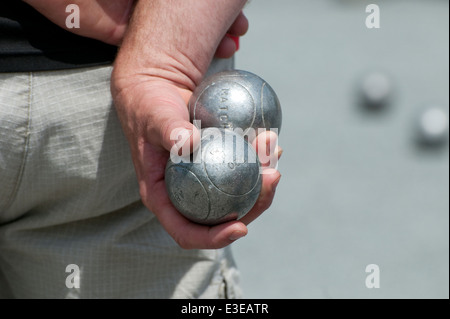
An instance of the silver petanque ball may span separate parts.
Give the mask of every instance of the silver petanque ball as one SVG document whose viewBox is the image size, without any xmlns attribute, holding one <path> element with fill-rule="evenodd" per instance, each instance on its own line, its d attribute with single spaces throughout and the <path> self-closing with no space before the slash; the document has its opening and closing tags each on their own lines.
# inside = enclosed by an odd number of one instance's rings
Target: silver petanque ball
<svg viewBox="0 0 450 319">
<path fill-rule="evenodd" d="M 386 73 L 379 71 L 374 71 L 365 75 L 361 82 L 360 89 L 360 94 L 365 107 L 372 110 L 381 110 L 387 106 L 391 101 L 394 89 L 392 81 L 390 77 Z"/>
<path fill-rule="evenodd" d="M 255 74 L 246 71 L 238 70 L 217 73 L 207 78 L 196 88 L 189 102 L 189 109 L 191 122 L 201 120 L 201 127 L 219 127 L 233 130 L 240 127 L 245 135 L 251 127 L 257 132 L 259 128 L 270 129 L 278 129 L 280 132 L 282 121 L 282 113 L 280 103 L 276 94 L 269 84 Z"/>
<path fill-rule="evenodd" d="M 260 194 L 262 181 L 260 174 L 260 164 L 256 153 L 252 146 L 241 136 L 231 131 L 217 128 L 210 128 L 202 130 L 201 148 L 189 158 L 183 158 L 172 155 L 167 164 L 165 172 L 165 181 L 170 200 L 177 209 L 181 213 L 187 218 L 197 223 L 208 225 L 216 225 L 227 221 L 239 219 L 246 215 L 255 204 Z"/>
<path fill-rule="evenodd" d="M 434 146 L 443 146 L 448 139 L 449 127 L 449 121 L 447 113 L 444 110 L 444 108 L 437 106 L 430 106 L 425 108 L 418 117 L 416 127 L 417 125 L 417 135 L 419 140 L 423 145 Z"/>
</svg>

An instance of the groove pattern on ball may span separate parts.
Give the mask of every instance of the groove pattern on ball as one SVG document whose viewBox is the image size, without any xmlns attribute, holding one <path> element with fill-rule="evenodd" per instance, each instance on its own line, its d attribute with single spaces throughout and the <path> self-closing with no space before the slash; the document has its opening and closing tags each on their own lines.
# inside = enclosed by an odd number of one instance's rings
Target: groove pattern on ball
<svg viewBox="0 0 450 319">
<path fill-rule="evenodd" d="M 241 128 L 245 134 L 250 127 L 256 130 L 260 128 L 281 130 L 282 118 L 281 106 L 278 97 L 270 85 L 258 76 L 250 72 L 239 70 L 235 70 L 217 73 L 206 79 L 200 84 L 194 92 L 189 102 L 189 109 L 191 122 L 200 120 L 202 127 L 218 127 L 230 129 Z"/>
</svg>

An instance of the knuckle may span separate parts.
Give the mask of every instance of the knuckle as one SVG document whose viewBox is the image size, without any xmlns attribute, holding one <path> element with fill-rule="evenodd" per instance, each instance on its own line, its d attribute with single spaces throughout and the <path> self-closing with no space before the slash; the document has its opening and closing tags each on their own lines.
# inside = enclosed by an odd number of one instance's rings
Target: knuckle
<svg viewBox="0 0 450 319">
<path fill-rule="evenodd" d="M 145 188 L 141 187 L 139 189 L 139 194 L 142 202 L 146 207 L 150 209 L 150 202 L 147 195 L 147 190 Z"/>
<path fill-rule="evenodd" d="M 185 250 L 189 250 L 193 249 L 193 246 L 189 243 L 188 239 L 187 241 L 184 237 L 177 236 L 173 236 L 173 237 L 175 241 L 179 247 Z"/>
<path fill-rule="evenodd" d="M 146 204 L 146 190 L 141 187 L 139 189 L 139 195 L 143 203 Z"/>
<path fill-rule="evenodd" d="M 261 197 L 256 204 L 256 208 L 260 211 L 262 212 L 265 211 L 270 208 L 271 205 L 273 201 L 273 196 L 269 195 L 267 195 Z"/>
</svg>

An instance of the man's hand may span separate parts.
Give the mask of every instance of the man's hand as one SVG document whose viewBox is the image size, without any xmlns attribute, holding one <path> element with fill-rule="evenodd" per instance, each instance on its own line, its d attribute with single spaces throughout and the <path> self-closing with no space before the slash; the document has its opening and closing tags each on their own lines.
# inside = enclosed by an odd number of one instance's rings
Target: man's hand
<svg viewBox="0 0 450 319">
<path fill-rule="evenodd" d="M 192 137 L 185 142 L 190 144 L 191 150 L 200 138 L 200 133 L 189 121 L 189 115 L 186 105 L 191 93 L 189 90 L 179 88 L 163 79 L 149 77 L 133 84 L 115 93 L 116 106 L 129 142 L 139 184 L 142 201 L 157 217 L 162 225 L 181 247 L 188 249 L 197 248 L 211 249 L 224 247 L 247 234 L 247 225 L 265 211 L 271 205 L 280 176 L 278 171 L 268 168 L 268 174 L 263 174 L 263 187 L 258 201 L 252 210 L 239 221 L 234 221 L 213 227 L 199 225 L 191 222 L 180 214 L 171 203 L 166 190 L 164 174 L 170 150 L 176 142 L 170 139 L 172 132 L 189 132 Z M 254 142 L 254 146 L 273 143 L 277 137 L 272 132 L 267 135 L 261 134 Z M 282 149 L 275 149 L 275 156 L 279 157 Z"/>
<path fill-rule="evenodd" d="M 162 225 L 180 246 L 187 249 L 200 248 L 206 249 L 221 248 L 246 235 L 248 230 L 246 226 L 271 205 L 280 175 L 278 171 L 263 175 L 263 188 L 259 199 L 252 211 L 239 221 L 233 221 L 213 227 L 199 225 L 189 221 L 180 214 L 171 203 L 165 188 L 164 172 L 170 151 L 176 142 L 170 139 L 172 132 L 190 132 L 187 141 L 192 148 L 200 140 L 200 133 L 189 121 L 187 103 L 193 90 L 202 79 L 211 61 L 215 51 L 223 44 L 223 39 L 228 31 L 233 29 L 233 22 L 237 21 L 245 0 L 221 0 L 209 1 L 187 0 L 149 0 L 138 2 L 115 64 L 112 79 L 112 91 L 118 115 L 129 143 L 140 188 L 140 194 L 143 202 L 156 216 Z M 274 136 L 259 137 L 254 143 L 266 143 Z"/>
</svg>

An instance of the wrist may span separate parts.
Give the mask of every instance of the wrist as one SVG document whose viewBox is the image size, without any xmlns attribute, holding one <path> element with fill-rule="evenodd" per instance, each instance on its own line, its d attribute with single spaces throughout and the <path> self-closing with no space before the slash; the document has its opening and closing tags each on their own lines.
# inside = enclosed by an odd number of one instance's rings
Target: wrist
<svg viewBox="0 0 450 319">
<path fill-rule="evenodd" d="M 133 76 L 146 76 L 164 79 L 182 88 L 193 90 L 201 80 L 207 69 L 221 40 L 240 12 L 246 1 L 242 0 L 219 0 L 209 1 L 187 0 L 180 1 L 174 0 L 150 0 L 146 1 L 138 1 L 123 42 L 115 63 L 115 77 L 122 78 Z"/>
</svg>

